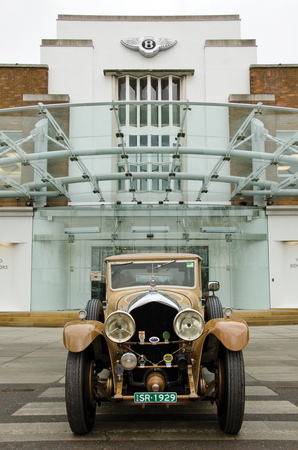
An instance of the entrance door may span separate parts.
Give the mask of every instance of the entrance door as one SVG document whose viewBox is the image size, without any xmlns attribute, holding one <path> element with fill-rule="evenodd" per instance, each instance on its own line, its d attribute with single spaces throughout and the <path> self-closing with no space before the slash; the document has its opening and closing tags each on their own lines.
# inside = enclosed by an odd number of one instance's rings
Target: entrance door
<svg viewBox="0 0 298 450">
<path fill-rule="evenodd" d="M 297 294 L 298 290 L 298 242 L 284 242 L 284 258 L 285 278 L 284 295 L 282 299 L 281 298 L 282 307 L 289 308 L 298 308 L 298 298 Z"/>
</svg>

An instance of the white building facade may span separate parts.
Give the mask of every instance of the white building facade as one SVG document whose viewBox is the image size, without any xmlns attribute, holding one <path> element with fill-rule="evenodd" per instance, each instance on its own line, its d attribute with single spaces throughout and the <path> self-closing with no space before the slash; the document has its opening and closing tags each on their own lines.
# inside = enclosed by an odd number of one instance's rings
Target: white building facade
<svg viewBox="0 0 298 450">
<path fill-rule="evenodd" d="M 32 112 L 32 146 L 28 160 L 34 169 L 35 178 L 25 186 L 35 202 L 30 224 L 27 217 L 20 236 L 2 239 L 0 261 L 13 261 L 14 254 L 4 245 L 24 243 L 25 253 L 32 246 L 31 256 L 23 254 L 27 259 L 30 276 L 22 286 L 23 293 L 12 290 L 9 277 L 5 277 L 6 293 L 0 305 L 2 310 L 42 310 L 75 309 L 84 307 L 89 297 L 100 297 L 102 286 L 89 275 L 92 271 L 104 271 L 104 258 L 112 254 L 144 252 L 193 252 L 203 256 L 203 291 L 211 278 L 221 282 L 220 297 L 224 306 L 240 309 L 267 309 L 277 307 L 285 278 L 272 286 L 271 275 L 278 267 L 268 255 L 276 250 L 268 235 L 268 222 L 263 193 L 273 188 L 274 176 L 263 168 L 266 129 L 272 122 L 272 114 L 264 110 L 262 117 L 257 107 L 237 108 L 228 103 L 231 94 L 249 94 L 249 65 L 257 63 L 257 49 L 255 40 L 242 40 L 239 16 L 128 17 L 116 16 L 79 16 L 59 15 L 57 22 L 57 39 L 41 41 L 41 64 L 49 66 L 49 95 L 69 95 L 68 132 L 62 130 L 58 108 L 39 106 L 39 114 Z M 45 174 L 51 157 L 59 164 L 59 152 L 69 152 L 68 175 L 55 180 Z M 231 153 L 239 158 L 243 155 L 251 162 L 252 172 L 264 170 L 258 177 L 237 175 L 231 165 Z M 67 198 L 68 206 L 63 208 L 45 207 L 50 185 Z M 281 307 L 295 307 L 295 299 L 286 296 Z M 0 214 L 0 226 L 6 225 L 6 208 Z M 56 140 L 59 146 L 54 153 L 49 146 Z M 246 195 L 253 196 L 252 206 L 247 206 Z M 10 274 L 11 279 L 18 277 L 17 266 Z M 291 239 L 298 241 L 294 224 Z M 244 189 L 230 196 L 242 184 Z M 254 190 L 244 191 L 249 184 Z"/>
</svg>

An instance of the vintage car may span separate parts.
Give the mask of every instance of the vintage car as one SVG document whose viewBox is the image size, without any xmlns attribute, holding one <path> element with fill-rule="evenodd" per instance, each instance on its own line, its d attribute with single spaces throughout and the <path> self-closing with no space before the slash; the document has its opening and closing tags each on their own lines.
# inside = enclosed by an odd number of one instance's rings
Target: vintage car
<svg viewBox="0 0 298 450">
<path fill-rule="evenodd" d="M 63 336 L 65 346 L 68 351 L 65 388 L 67 413 L 70 426 L 75 435 L 87 433 L 93 428 L 96 415 L 96 406 L 105 401 L 142 408 L 158 403 L 171 407 L 205 401 L 216 402 L 219 425 L 223 432 L 235 434 L 240 430 L 243 420 L 245 396 L 245 381 L 242 349 L 247 345 L 249 337 L 248 325 L 243 321 L 231 319 L 231 307 L 223 311 L 219 298 L 213 293 L 219 289 L 219 282 L 209 282 L 207 298 L 202 299 L 201 258 L 194 254 L 159 253 L 155 254 L 131 254 L 107 257 L 106 262 L 106 310 L 99 299 L 88 300 L 86 309 L 79 312 L 80 321 L 70 322 L 65 326 Z"/>
</svg>

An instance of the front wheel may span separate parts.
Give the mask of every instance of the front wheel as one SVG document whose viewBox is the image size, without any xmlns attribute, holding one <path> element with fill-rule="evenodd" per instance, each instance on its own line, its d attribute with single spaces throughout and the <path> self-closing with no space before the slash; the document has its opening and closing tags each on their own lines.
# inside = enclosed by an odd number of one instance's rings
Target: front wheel
<svg viewBox="0 0 298 450">
<path fill-rule="evenodd" d="M 104 311 L 102 303 L 99 299 L 92 299 L 87 302 L 86 308 L 87 316 L 87 320 L 94 320 L 104 322 Z"/>
<path fill-rule="evenodd" d="M 69 424 L 72 431 L 76 434 L 85 434 L 91 431 L 94 425 L 96 413 L 96 400 L 94 396 L 95 385 L 94 374 L 94 362 L 88 354 L 87 350 L 76 353 L 68 352 L 68 355 L 66 367 L 65 390 L 66 407 Z"/>
<path fill-rule="evenodd" d="M 245 401 L 245 378 L 244 365 L 242 351 L 231 351 L 226 348 L 222 348 L 222 352 L 218 361 L 218 405 L 217 409 L 218 415 L 218 419 L 221 430 L 226 433 L 233 434 L 237 434 L 241 428 L 243 422 Z"/>
</svg>

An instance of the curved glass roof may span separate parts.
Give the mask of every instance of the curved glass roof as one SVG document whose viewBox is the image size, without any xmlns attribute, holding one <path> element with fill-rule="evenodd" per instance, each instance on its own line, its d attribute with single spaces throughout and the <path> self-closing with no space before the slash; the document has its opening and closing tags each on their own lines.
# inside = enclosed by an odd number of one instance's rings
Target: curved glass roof
<svg viewBox="0 0 298 450">
<path fill-rule="evenodd" d="M 0 110 L 0 198 L 25 198 L 31 201 L 47 203 L 52 197 L 61 197 L 72 204 L 107 202 L 157 202 L 172 201 L 217 203 L 244 202 L 256 203 L 270 200 L 277 197 L 284 202 L 298 196 L 298 109 L 280 108 L 261 105 L 194 103 L 190 102 L 113 102 L 109 103 L 36 105 L 28 107 L 4 109 Z"/>
</svg>

